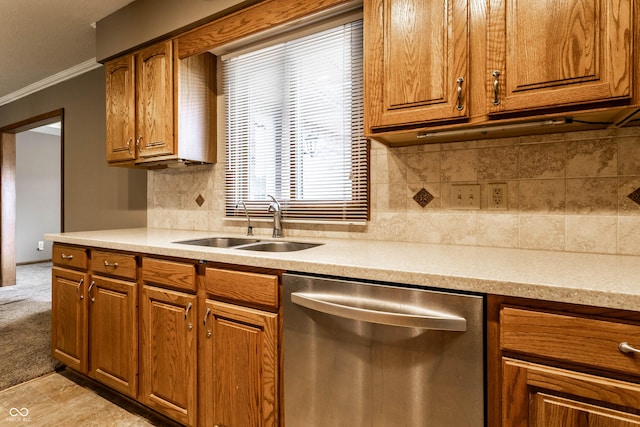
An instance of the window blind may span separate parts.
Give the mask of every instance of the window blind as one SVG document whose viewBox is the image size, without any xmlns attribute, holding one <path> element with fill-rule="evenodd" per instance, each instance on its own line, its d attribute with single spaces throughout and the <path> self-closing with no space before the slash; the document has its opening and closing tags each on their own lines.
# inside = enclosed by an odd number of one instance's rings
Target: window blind
<svg viewBox="0 0 640 427">
<path fill-rule="evenodd" d="M 223 63 L 223 83 L 226 100 L 226 216 L 244 216 L 243 201 L 253 216 L 267 216 L 268 194 L 276 197 L 282 206 L 284 218 L 324 221 L 364 221 L 368 219 L 368 196 L 369 153 L 367 141 L 363 135 L 362 19 L 314 34 L 225 59 Z"/>
</svg>

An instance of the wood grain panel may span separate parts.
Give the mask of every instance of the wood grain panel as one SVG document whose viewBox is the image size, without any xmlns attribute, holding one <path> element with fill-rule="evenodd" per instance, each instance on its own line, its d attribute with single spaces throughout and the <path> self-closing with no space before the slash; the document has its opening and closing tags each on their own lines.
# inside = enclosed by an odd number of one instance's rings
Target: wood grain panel
<svg viewBox="0 0 640 427">
<path fill-rule="evenodd" d="M 279 363 L 278 315 L 257 310 L 211 300 L 207 300 L 205 305 L 209 312 L 205 329 L 205 360 L 203 365 L 205 372 L 204 400 L 209 403 L 205 409 L 206 425 L 214 425 L 244 427 L 275 427 L 279 425 L 279 385 L 278 381 Z"/>
<path fill-rule="evenodd" d="M 91 267 L 92 273 L 125 278 L 135 280 L 137 277 L 137 260 L 135 255 L 123 254 L 106 251 L 92 250 L 91 255 Z"/>
<path fill-rule="evenodd" d="M 138 302 L 137 283 L 119 280 L 92 277 L 92 288 L 88 295 L 90 319 L 90 352 L 89 375 L 106 385 L 118 391 L 136 399 L 138 388 Z"/>
<path fill-rule="evenodd" d="M 636 375 L 640 375 L 640 358 L 620 352 L 618 347 L 621 342 L 625 341 L 640 348 L 640 325 L 601 320 L 515 308 L 506 306 L 501 309 L 501 334 L 500 342 L 502 350 L 513 351 L 552 359 L 560 361 Z"/>
<path fill-rule="evenodd" d="M 143 403 L 181 423 L 190 426 L 196 425 L 197 414 L 196 395 L 197 351 L 196 336 L 198 318 L 195 296 L 179 292 L 147 286 L 143 286 L 142 292 L 140 330 L 140 398 Z"/>
<path fill-rule="evenodd" d="M 207 268 L 205 275 L 205 288 L 207 292 L 213 296 L 224 299 L 277 309 L 279 305 L 279 281 L 278 276 L 211 268 Z"/>
<path fill-rule="evenodd" d="M 517 427 L 580 427 L 587 426 L 628 427 L 640 425 L 640 415 L 635 413 L 640 406 L 640 385 L 545 366 L 506 358 L 503 361 L 503 387 L 502 398 L 504 407 L 502 421 L 502 426 Z"/>
<path fill-rule="evenodd" d="M 52 252 L 52 261 L 55 265 L 67 268 L 70 268 L 86 270 L 88 266 L 88 250 L 84 248 L 62 245 L 57 243 L 53 245 Z"/>
<path fill-rule="evenodd" d="M 144 283 L 163 285 L 173 288 L 192 291 L 196 291 L 196 269 L 194 264 L 190 264 L 146 257 L 142 259 L 142 272 Z"/>
<path fill-rule="evenodd" d="M 133 54 L 125 56 L 105 63 L 106 93 L 106 156 L 108 162 L 129 161 L 135 159 L 135 124 L 135 71 Z"/>
<path fill-rule="evenodd" d="M 221 18 L 178 37 L 179 48 L 177 54 L 180 59 L 205 52 L 220 46 L 269 29 L 337 7 L 353 4 L 352 0 L 265 0 L 230 15 Z"/>
<path fill-rule="evenodd" d="M 51 347 L 53 357 L 70 367 L 82 373 L 87 373 L 88 343 L 88 324 L 86 300 L 86 295 L 88 284 L 88 277 L 86 273 L 78 272 L 57 267 L 52 267 L 52 332 Z"/>
</svg>

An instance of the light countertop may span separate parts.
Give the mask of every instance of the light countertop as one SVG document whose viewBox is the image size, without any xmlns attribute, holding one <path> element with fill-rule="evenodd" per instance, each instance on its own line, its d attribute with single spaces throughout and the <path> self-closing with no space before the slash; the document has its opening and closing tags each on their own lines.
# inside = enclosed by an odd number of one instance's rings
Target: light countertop
<svg viewBox="0 0 640 427">
<path fill-rule="evenodd" d="M 139 228 L 50 234 L 44 238 L 56 242 L 143 253 L 336 276 L 417 285 L 429 287 L 522 297 L 640 311 L 640 256 L 608 255 L 514 249 L 343 239 L 283 238 L 287 240 L 325 243 L 314 248 L 293 252 L 268 253 L 228 248 L 212 248 L 172 243 L 176 241 L 209 237 L 246 237 L 215 232 Z M 272 240 L 258 236 L 262 240 Z"/>
</svg>

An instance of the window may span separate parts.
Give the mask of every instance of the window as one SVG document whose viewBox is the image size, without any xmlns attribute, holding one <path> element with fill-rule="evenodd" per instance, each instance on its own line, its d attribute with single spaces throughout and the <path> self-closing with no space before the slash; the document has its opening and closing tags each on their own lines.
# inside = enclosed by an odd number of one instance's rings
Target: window
<svg viewBox="0 0 640 427">
<path fill-rule="evenodd" d="M 275 196 L 283 207 L 284 218 L 321 221 L 325 220 L 358 222 L 368 220 L 368 144 L 363 135 L 362 19 L 303 37 L 223 60 L 223 81 L 226 99 L 226 216 L 244 216 L 244 211 L 237 206 L 243 201 L 255 216 L 267 216 L 268 195 Z"/>
</svg>

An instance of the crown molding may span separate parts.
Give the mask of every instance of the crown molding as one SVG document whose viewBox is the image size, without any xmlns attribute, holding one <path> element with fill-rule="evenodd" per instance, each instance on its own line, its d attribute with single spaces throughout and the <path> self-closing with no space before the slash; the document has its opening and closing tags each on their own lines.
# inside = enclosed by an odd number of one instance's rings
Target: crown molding
<svg viewBox="0 0 640 427">
<path fill-rule="evenodd" d="M 102 66 L 102 64 L 96 62 L 96 58 L 92 58 L 75 66 L 62 71 L 9 94 L 0 98 L 0 106 L 7 104 L 34 93 L 56 84 L 93 70 Z"/>
</svg>

